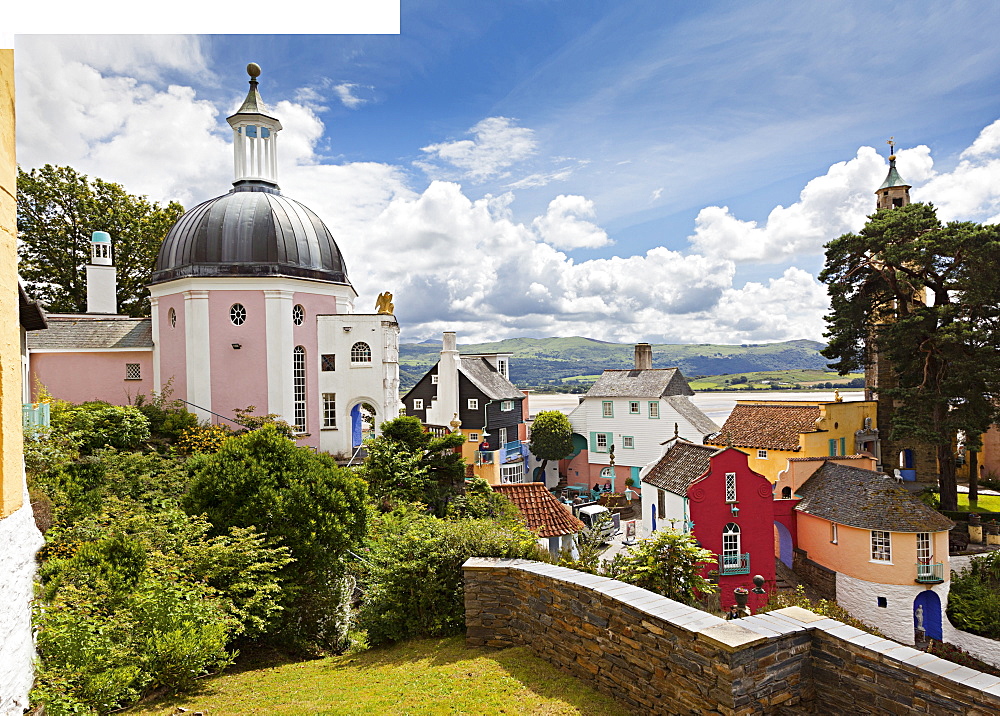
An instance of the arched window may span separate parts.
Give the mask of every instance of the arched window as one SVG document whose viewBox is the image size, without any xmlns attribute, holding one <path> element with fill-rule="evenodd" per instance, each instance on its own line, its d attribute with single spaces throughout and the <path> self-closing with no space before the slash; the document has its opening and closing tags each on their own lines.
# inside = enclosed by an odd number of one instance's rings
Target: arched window
<svg viewBox="0 0 1000 716">
<path fill-rule="evenodd" d="M 303 324 L 305 313 L 304 307 L 300 304 L 296 304 L 292 310 L 292 317 L 294 325 L 298 326 Z"/>
<path fill-rule="evenodd" d="M 176 327 L 176 312 L 174 308 L 170 308 L 168 312 L 168 319 L 169 323 L 172 328 Z"/>
<path fill-rule="evenodd" d="M 781 495 L 781 499 L 791 499 L 791 488 L 788 486 L 782 488 Z"/>
<path fill-rule="evenodd" d="M 303 346 L 295 346 L 293 353 L 293 395 L 294 427 L 300 432 L 304 432 L 306 428 L 306 383 L 305 350 Z"/>
<path fill-rule="evenodd" d="M 600 477 L 603 479 L 612 479 L 614 476 L 614 471 L 612 467 L 606 467 L 601 470 Z"/>
<path fill-rule="evenodd" d="M 723 540 L 722 559 L 724 571 L 736 570 L 740 568 L 740 529 L 738 525 L 734 523 L 729 523 L 725 525 L 723 532 Z"/>
<path fill-rule="evenodd" d="M 351 363 L 372 363 L 372 355 L 370 346 L 364 342 L 357 342 L 352 346 L 350 355 Z"/>
<path fill-rule="evenodd" d="M 239 326 L 243 324 L 248 316 L 245 308 L 241 303 L 236 303 L 231 306 L 230 313 L 230 319 L 233 324 Z"/>
</svg>

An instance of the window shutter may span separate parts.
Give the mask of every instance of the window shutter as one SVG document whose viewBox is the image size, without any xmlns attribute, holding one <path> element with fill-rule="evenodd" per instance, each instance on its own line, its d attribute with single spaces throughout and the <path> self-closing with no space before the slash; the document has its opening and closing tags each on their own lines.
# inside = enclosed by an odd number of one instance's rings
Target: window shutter
<svg viewBox="0 0 1000 716">
<path fill-rule="evenodd" d="M 597 438 L 596 440 L 597 433 L 593 431 L 590 434 L 590 452 L 597 452 Z"/>
</svg>

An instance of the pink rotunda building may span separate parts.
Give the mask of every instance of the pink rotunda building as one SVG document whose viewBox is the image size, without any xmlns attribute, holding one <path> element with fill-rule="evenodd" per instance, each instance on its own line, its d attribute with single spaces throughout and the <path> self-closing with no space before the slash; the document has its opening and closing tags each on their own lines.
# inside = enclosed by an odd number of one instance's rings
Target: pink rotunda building
<svg viewBox="0 0 1000 716">
<path fill-rule="evenodd" d="M 300 443 L 330 453 L 348 453 L 384 420 L 399 415 L 398 328 L 389 297 L 380 297 L 378 314 L 353 313 L 357 295 L 348 278 L 345 261 L 329 229 L 311 209 L 282 194 L 277 183 L 277 138 L 283 126 L 264 104 L 258 90 L 259 66 L 250 64 L 250 89 L 240 109 L 226 120 L 233 129 L 235 178 L 231 191 L 186 211 L 164 238 L 150 283 L 151 319 L 128 319 L 134 334 L 145 333 L 151 355 L 151 377 L 133 369 L 131 381 L 139 374 L 156 391 L 171 383 L 174 397 L 182 398 L 201 419 L 217 421 L 234 417 L 234 410 L 254 405 L 259 413 L 276 413 L 297 429 Z M 77 395 L 68 379 L 73 373 L 71 346 L 86 344 L 94 327 L 114 319 L 105 314 L 102 321 L 76 317 L 60 352 L 48 352 L 35 375 L 54 395 L 72 400 L 98 398 L 121 404 L 130 392 L 117 385 L 93 390 L 94 395 Z M 46 338 L 38 339 L 34 353 L 46 354 Z M 99 341 L 90 352 L 108 354 L 113 352 Z M 106 263 L 102 255 L 91 262 Z M 119 383 L 129 376 L 114 376 Z"/>
</svg>

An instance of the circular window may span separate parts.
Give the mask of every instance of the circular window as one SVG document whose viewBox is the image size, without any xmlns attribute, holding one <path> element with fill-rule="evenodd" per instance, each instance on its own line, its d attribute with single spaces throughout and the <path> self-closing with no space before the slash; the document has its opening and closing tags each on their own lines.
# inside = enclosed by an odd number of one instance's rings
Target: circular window
<svg viewBox="0 0 1000 716">
<path fill-rule="evenodd" d="M 233 324 L 238 326 L 243 324 L 245 322 L 247 315 L 246 308 L 241 304 L 237 303 L 232 305 L 230 312 L 230 319 Z"/>
<path fill-rule="evenodd" d="M 293 323 L 297 326 L 302 325 L 304 318 L 305 313 L 304 309 L 301 305 L 297 304 L 293 308 L 292 313 Z"/>
<path fill-rule="evenodd" d="M 168 320 L 171 327 L 176 327 L 176 312 L 174 308 L 170 308 L 168 312 Z"/>
</svg>

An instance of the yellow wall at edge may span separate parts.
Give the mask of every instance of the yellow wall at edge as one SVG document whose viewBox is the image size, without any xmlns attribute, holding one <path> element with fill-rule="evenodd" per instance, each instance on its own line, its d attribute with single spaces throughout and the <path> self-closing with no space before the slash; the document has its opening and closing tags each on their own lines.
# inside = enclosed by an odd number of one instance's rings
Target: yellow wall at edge
<svg viewBox="0 0 1000 716">
<path fill-rule="evenodd" d="M 869 582 L 885 584 L 915 585 L 917 557 L 915 533 L 892 532 L 890 537 L 891 563 L 871 562 L 871 531 L 842 525 L 838 525 L 838 544 L 831 543 L 831 523 L 827 520 L 799 512 L 797 519 L 798 546 L 807 552 L 810 559 L 840 573 Z M 948 550 L 948 532 L 931 533 L 933 561 L 943 563 L 945 575 L 949 571 Z"/>
<path fill-rule="evenodd" d="M 16 175 L 14 89 L 14 52 L 10 49 L 0 49 L 0 467 L 2 474 L 0 485 L 0 518 L 8 516 L 21 507 L 23 499 L 23 445 L 22 441 L 20 344 L 18 305 L 16 238 Z"/>
</svg>

